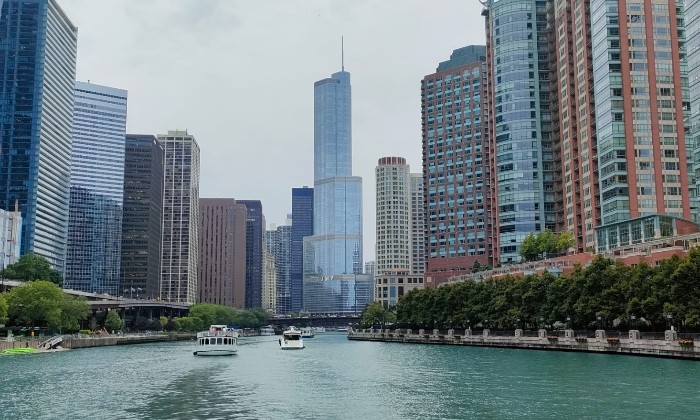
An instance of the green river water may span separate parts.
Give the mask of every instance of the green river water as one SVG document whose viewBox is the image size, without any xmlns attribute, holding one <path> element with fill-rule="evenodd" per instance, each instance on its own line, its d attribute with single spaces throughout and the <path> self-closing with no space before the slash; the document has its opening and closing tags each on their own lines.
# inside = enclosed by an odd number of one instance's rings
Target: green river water
<svg viewBox="0 0 700 420">
<path fill-rule="evenodd" d="M 487 348 L 360 342 L 348 341 L 344 334 L 328 333 L 306 340 L 306 349 L 299 351 L 280 351 L 276 337 L 241 338 L 238 354 L 230 357 L 193 357 L 194 342 L 166 343 L 81 349 L 49 354 L 0 356 L 0 419 L 465 419 L 561 419 L 700 419 L 700 362 L 622 356 Z"/>
</svg>

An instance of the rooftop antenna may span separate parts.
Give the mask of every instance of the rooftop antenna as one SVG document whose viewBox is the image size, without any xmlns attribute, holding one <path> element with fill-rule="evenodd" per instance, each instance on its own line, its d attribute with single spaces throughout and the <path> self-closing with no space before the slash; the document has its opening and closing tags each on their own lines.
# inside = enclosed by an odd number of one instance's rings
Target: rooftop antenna
<svg viewBox="0 0 700 420">
<path fill-rule="evenodd" d="M 341 71 L 344 71 L 344 38 L 345 37 L 341 36 Z"/>
</svg>

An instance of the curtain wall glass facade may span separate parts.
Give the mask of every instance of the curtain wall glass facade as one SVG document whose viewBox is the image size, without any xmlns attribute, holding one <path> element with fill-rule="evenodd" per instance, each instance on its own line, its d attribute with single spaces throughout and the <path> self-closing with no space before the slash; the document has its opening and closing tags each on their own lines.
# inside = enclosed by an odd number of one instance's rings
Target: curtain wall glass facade
<svg viewBox="0 0 700 420">
<path fill-rule="evenodd" d="M 68 288 L 95 293 L 119 295 L 124 174 L 124 164 L 127 106 L 127 92 L 123 90 L 81 82 L 75 82 L 75 108 L 73 130 L 73 142 L 71 166 L 71 188 L 67 256 L 64 285 Z"/>
<path fill-rule="evenodd" d="M 70 162 L 73 124 L 75 71 L 76 67 L 77 29 L 54 0 L 5 0 L 0 3 L 0 112 L 0 147 L 3 152 L 0 156 L 0 209 L 11 210 L 17 202 L 23 218 L 21 253 L 34 252 L 47 258 L 54 268 L 63 273 L 65 269 L 70 183 Z"/>
<path fill-rule="evenodd" d="M 362 181 L 360 177 L 352 176 L 351 99 L 350 74 L 344 70 L 314 84 L 314 236 L 304 238 L 303 268 L 304 272 L 304 308 L 313 313 L 335 313 L 352 311 L 367 304 L 371 295 L 371 281 L 360 274 L 362 270 Z M 361 290 L 370 290 L 367 296 Z M 352 308 L 348 307 L 348 302 L 352 302 Z M 368 284 L 359 284 L 366 280 Z M 359 295 L 354 292 L 360 290 Z"/>
</svg>

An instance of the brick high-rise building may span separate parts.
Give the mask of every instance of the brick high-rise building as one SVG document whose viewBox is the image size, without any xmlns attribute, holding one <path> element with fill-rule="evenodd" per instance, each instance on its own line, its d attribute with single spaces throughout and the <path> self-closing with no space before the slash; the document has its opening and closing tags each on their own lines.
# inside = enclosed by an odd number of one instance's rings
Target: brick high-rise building
<svg viewBox="0 0 700 420">
<path fill-rule="evenodd" d="M 486 145 L 482 130 L 486 123 L 483 117 L 484 93 L 484 66 L 487 49 L 483 46 L 467 46 L 454 51 L 449 60 L 439 64 L 435 73 L 425 76 L 422 82 L 423 182 L 426 224 L 425 251 L 427 260 L 426 285 L 436 285 L 447 280 L 451 276 L 471 272 L 473 266 L 491 264 L 489 183 L 487 162 L 485 158 Z"/>
<path fill-rule="evenodd" d="M 201 198 L 199 202 L 199 253 L 197 295 L 197 302 L 217 304 L 241 309 L 245 308 L 246 272 L 246 245 L 247 211 L 245 205 L 238 203 L 232 198 Z"/>
</svg>

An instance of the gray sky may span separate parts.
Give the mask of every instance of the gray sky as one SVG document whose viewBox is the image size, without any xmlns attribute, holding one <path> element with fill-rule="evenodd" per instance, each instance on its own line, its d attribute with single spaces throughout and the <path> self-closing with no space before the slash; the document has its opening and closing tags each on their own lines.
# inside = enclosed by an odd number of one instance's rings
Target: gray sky
<svg viewBox="0 0 700 420">
<path fill-rule="evenodd" d="M 374 259 L 375 217 L 375 165 L 382 156 L 406 156 L 413 172 L 421 172 L 420 80 L 427 74 L 433 73 L 438 63 L 448 59 L 452 50 L 470 44 L 483 44 L 485 36 L 481 7 L 477 0 L 289 0 L 259 1 L 219 0 L 57 0 L 79 30 L 77 79 L 128 90 L 128 133 L 161 134 L 170 129 L 186 129 L 196 137 L 201 149 L 201 196 L 261 200 L 267 222 L 281 224 L 291 209 L 291 187 L 313 186 L 313 83 L 340 70 L 340 35 L 345 37 L 345 69 L 351 73 L 353 111 L 353 174 L 363 177 L 364 260 Z"/>
</svg>

